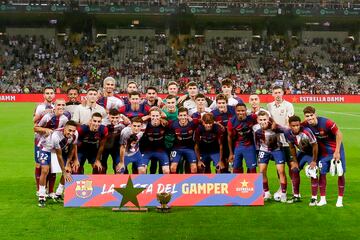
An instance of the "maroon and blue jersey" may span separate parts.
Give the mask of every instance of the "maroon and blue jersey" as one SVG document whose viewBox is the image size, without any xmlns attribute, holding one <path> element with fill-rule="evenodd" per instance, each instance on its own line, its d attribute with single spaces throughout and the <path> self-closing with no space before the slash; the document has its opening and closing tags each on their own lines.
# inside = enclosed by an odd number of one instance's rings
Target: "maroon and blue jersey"
<svg viewBox="0 0 360 240">
<path fill-rule="evenodd" d="M 222 111 L 221 113 L 219 109 L 214 109 L 212 112 L 214 116 L 215 121 L 221 124 L 225 127 L 227 127 L 228 122 L 234 115 L 235 117 L 235 107 L 233 106 L 228 105 L 227 108 L 227 112 L 223 113 Z"/>
<path fill-rule="evenodd" d="M 328 157 L 326 156 L 331 155 L 335 152 L 336 146 L 336 135 L 339 130 L 336 124 L 336 123 L 329 119 L 322 117 L 317 117 L 318 122 L 316 126 L 312 126 L 310 125 L 306 122 L 303 123 L 303 126 L 308 127 L 314 134 L 318 142 L 319 150 L 320 157 Z"/>
<path fill-rule="evenodd" d="M 149 122 L 148 122 L 144 133 L 140 143 L 141 153 L 147 152 L 151 152 L 155 151 L 156 152 L 164 152 L 166 151 L 165 142 L 165 135 L 167 131 L 167 128 L 160 124 L 159 126 L 154 126 Z"/>
<path fill-rule="evenodd" d="M 235 139 L 235 147 L 242 146 L 249 146 L 254 145 L 254 137 L 252 128 L 256 123 L 257 125 L 257 115 L 253 114 L 249 115 L 247 115 L 245 119 L 240 121 L 241 120 L 238 120 L 237 116 L 232 117 L 228 122 L 227 128 L 232 134 L 233 139 Z"/>
<path fill-rule="evenodd" d="M 142 103 L 140 104 L 139 105 L 139 109 L 135 111 L 131 109 L 131 105 L 130 104 L 126 104 L 123 106 L 119 108 L 119 112 L 129 118 L 138 117 L 142 117 L 149 114 L 150 106 L 146 104 Z"/>
<path fill-rule="evenodd" d="M 224 132 L 224 128 L 216 124 L 215 123 L 210 131 L 206 131 L 205 127 L 203 125 L 199 125 L 195 132 L 195 141 L 198 145 L 201 153 L 213 153 L 218 152 L 220 151 L 219 146 L 219 144 L 222 140 Z"/>
<path fill-rule="evenodd" d="M 78 146 L 79 150 L 90 149 L 96 149 L 99 147 L 100 143 L 103 139 L 107 137 L 108 133 L 108 129 L 105 125 L 100 125 L 97 131 L 91 131 L 89 125 L 85 124 L 83 124 L 77 128 L 78 134 Z"/>
<path fill-rule="evenodd" d="M 169 127 L 171 133 L 175 134 L 175 138 L 173 148 L 183 148 L 194 149 L 194 145 L 195 145 L 193 136 L 198 124 L 193 121 L 187 123 L 186 126 L 180 126 L 179 120 L 174 120 L 176 121 L 171 122 Z"/>
</svg>

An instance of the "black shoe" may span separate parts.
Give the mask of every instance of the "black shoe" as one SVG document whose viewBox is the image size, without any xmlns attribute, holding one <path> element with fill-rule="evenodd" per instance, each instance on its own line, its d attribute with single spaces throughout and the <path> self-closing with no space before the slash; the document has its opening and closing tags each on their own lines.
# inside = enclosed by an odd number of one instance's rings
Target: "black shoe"
<svg viewBox="0 0 360 240">
<path fill-rule="evenodd" d="M 64 200 L 62 195 L 60 195 L 56 194 L 54 200 L 54 201 L 62 203 Z"/>
<path fill-rule="evenodd" d="M 43 208 L 44 207 L 46 206 L 46 202 L 45 199 L 39 199 L 38 204 L 38 206 Z"/>
<path fill-rule="evenodd" d="M 290 199 L 286 201 L 288 202 L 286 203 L 290 203 L 291 204 L 292 203 L 301 202 L 301 201 L 300 197 L 294 196 Z"/>
</svg>

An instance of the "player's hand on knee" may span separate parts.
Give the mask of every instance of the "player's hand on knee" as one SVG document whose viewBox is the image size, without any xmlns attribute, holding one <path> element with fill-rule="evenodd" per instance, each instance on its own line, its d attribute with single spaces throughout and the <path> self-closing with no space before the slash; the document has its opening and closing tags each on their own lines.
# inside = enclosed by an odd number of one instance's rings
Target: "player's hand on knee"
<svg viewBox="0 0 360 240">
<path fill-rule="evenodd" d="M 94 166 L 95 167 L 99 170 L 97 171 L 102 171 L 103 168 L 100 161 L 98 160 L 96 160 Z"/>
<path fill-rule="evenodd" d="M 216 167 L 217 167 L 221 170 L 225 168 L 225 166 L 223 162 L 221 161 L 219 161 L 219 162 Z"/>
<path fill-rule="evenodd" d="M 63 173 L 64 178 L 66 182 L 72 182 L 72 180 L 73 180 L 71 175 L 70 172 L 66 172 L 65 170 L 65 173 Z"/>
</svg>

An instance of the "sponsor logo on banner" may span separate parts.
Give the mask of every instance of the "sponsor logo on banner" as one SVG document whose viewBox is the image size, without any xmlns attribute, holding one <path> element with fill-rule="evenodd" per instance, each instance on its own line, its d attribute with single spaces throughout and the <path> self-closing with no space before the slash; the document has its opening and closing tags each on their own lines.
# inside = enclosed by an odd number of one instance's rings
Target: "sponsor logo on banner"
<svg viewBox="0 0 360 240">
<path fill-rule="evenodd" d="M 87 180 L 83 181 L 76 181 L 77 186 L 76 187 L 75 192 L 77 197 L 85 199 L 91 197 L 93 191 L 92 182 L 93 181 Z"/>
</svg>

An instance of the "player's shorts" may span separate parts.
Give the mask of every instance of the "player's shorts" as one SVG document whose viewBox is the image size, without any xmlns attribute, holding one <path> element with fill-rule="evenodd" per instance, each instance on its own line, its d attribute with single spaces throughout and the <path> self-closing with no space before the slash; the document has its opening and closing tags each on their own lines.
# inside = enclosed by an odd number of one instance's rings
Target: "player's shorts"
<svg viewBox="0 0 360 240">
<path fill-rule="evenodd" d="M 51 164 L 51 152 L 41 150 L 40 149 L 39 154 L 38 160 L 41 166 L 50 166 Z"/>
<path fill-rule="evenodd" d="M 291 154 L 289 146 L 285 146 L 281 148 L 282 152 L 283 150 L 285 161 L 288 163 L 296 160 L 294 159 L 293 158 Z"/>
<path fill-rule="evenodd" d="M 120 155 L 119 148 L 115 148 L 111 149 L 105 149 L 102 154 L 102 157 L 101 162 L 102 166 L 107 167 L 107 161 L 109 156 L 113 157 L 112 158 L 113 163 L 113 167 L 115 167 L 119 162 L 120 164 Z"/>
<path fill-rule="evenodd" d="M 40 155 L 40 148 L 39 147 L 35 145 L 34 148 L 34 157 L 35 163 L 41 164 L 40 163 L 39 159 Z"/>
<path fill-rule="evenodd" d="M 298 165 L 299 163 L 299 168 L 301 171 L 304 167 L 306 163 L 309 164 L 312 162 L 313 158 L 314 157 L 310 155 L 303 152 L 299 152 L 297 155 Z"/>
<path fill-rule="evenodd" d="M 177 148 L 179 149 L 174 149 L 170 154 L 171 162 L 178 163 L 182 157 L 184 157 L 188 163 L 193 164 L 191 163 L 196 163 L 197 161 L 196 155 L 194 150 L 193 149 L 183 148 Z"/>
<path fill-rule="evenodd" d="M 124 158 L 125 166 L 126 167 L 129 165 L 127 164 L 133 163 L 133 166 L 135 163 L 137 167 L 145 167 L 145 165 L 142 165 L 142 156 L 140 152 L 141 151 L 137 151 L 134 155 L 129 156 L 125 156 Z"/>
<path fill-rule="evenodd" d="M 160 166 L 169 166 L 169 158 L 166 152 L 165 151 L 163 152 L 145 152 L 142 156 L 142 160 L 141 165 L 145 165 L 148 166 L 150 159 L 154 159 L 159 160 L 160 164 Z"/>
<path fill-rule="evenodd" d="M 95 163 L 98 149 L 78 149 L 78 157 L 80 164 L 80 166 L 84 166 L 84 165 L 87 159 L 89 164 L 93 164 Z"/>
<path fill-rule="evenodd" d="M 258 160 L 259 164 L 268 164 L 270 159 L 273 158 L 276 164 L 284 164 L 285 162 L 285 157 L 283 151 L 279 150 L 275 150 L 270 152 L 261 151 L 260 149 L 258 156 Z"/>
<path fill-rule="evenodd" d="M 201 158 L 205 165 L 207 165 L 212 161 L 213 161 L 213 165 L 216 167 L 219 163 L 220 159 L 220 153 L 218 152 L 216 153 L 203 153 L 201 154 Z"/>
<path fill-rule="evenodd" d="M 238 146 L 235 148 L 234 155 L 234 160 L 233 167 L 239 169 L 237 168 L 242 168 L 242 160 L 245 159 L 245 161 L 247 169 L 252 169 L 257 167 L 256 154 L 256 149 L 254 145 L 250 145 L 252 146 Z"/>
<path fill-rule="evenodd" d="M 331 154 L 325 157 L 321 157 L 321 155 L 319 159 L 318 165 L 320 169 L 320 174 L 325 174 L 329 172 L 331 162 L 330 164 L 330 162 L 333 158 L 333 154 Z M 344 150 L 343 145 L 341 145 L 340 152 L 340 158 L 342 165 L 342 167 L 345 174 L 346 169 L 345 154 Z"/>
</svg>

